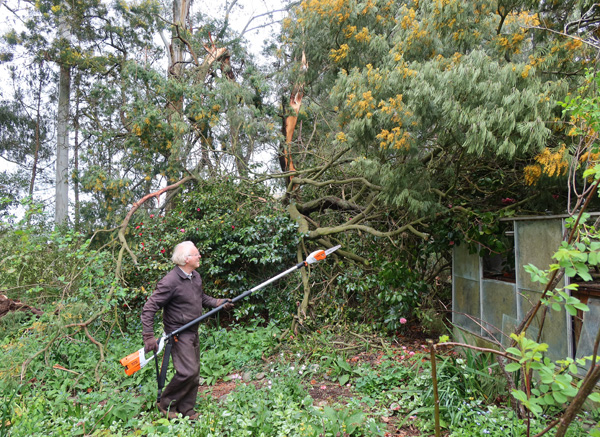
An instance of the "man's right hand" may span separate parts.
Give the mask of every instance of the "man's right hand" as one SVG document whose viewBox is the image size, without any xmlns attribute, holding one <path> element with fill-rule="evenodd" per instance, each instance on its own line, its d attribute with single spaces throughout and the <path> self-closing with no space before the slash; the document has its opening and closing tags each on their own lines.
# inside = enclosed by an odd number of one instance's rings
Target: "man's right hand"
<svg viewBox="0 0 600 437">
<path fill-rule="evenodd" d="M 159 347 L 156 339 L 154 335 L 154 333 L 143 333 L 144 349 L 144 353 L 146 354 L 152 351 L 158 352 Z"/>
</svg>

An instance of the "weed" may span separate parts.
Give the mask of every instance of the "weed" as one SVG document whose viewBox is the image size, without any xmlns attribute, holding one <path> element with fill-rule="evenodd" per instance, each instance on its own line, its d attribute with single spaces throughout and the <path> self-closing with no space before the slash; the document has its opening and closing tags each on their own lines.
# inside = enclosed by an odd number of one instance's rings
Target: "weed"
<svg viewBox="0 0 600 437">
<path fill-rule="evenodd" d="M 265 325 L 258 320 L 243 326 L 234 326 L 227 330 L 202 326 L 200 333 L 204 374 L 212 378 L 211 383 L 245 369 L 266 374 L 262 380 L 238 384 L 220 403 L 209 397 L 199 399 L 197 409 L 204 417 L 193 423 L 182 417 L 168 421 L 160 417 L 155 408 L 156 378 L 154 367 L 148 366 L 130 377 L 125 376 L 117 360 L 132 350 L 139 349 L 140 335 L 124 333 L 119 340 L 108 343 L 106 360 L 101 369 L 103 376 L 99 384 L 91 374 L 98 358 L 97 349 L 78 335 L 61 338 L 52 351 L 31 363 L 26 378 L 30 382 L 21 386 L 6 375 L 0 382 L 2 396 L 0 436 L 59 435 L 128 435 L 209 437 L 228 436 L 336 436 L 381 436 L 387 430 L 381 419 L 392 416 L 399 418 L 398 428 L 408 421 L 425 435 L 433 428 L 430 364 L 426 356 L 399 349 L 397 354 L 369 354 L 369 361 L 355 360 L 332 347 L 329 334 L 320 334 L 284 345 L 273 355 L 281 331 L 273 324 Z M 467 355 L 463 357 L 439 356 L 439 386 L 443 423 L 453 436 L 524 436 L 525 425 L 507 408 L 490 404 L 501 390 L 491 360 Z M 314 388 L 317 380 L 325 380 L 323 395 L 333 382 L 352 385 L 321 406 L 317 407 L 307 387 Z M 27 334 L 30 330 L 17 330 L 5 344 L 12 346 L 17 339 L 26 345 L 21 357 L 27 357 L 45 337 Z M 594 435 L 595 429 L 584 430 L 583 422 L 570 430 L 572 436 Z M 532 430 L 542 430 L 549 418 L 540 418 L 532 423 Z"/>
</svg>

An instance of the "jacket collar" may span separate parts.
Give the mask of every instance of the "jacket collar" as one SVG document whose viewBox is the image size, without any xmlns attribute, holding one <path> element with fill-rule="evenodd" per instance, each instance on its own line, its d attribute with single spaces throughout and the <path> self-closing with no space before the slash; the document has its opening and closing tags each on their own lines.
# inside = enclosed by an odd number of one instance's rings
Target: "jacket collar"
<svg viewBox="0 0 600 437">
<path fill-rule="evenodd" d="M 194 274 L 194 271 L 188 275 L 187 273 L 182 270 L 180 266 L 176 266 L 175 269 L 180 277 L 183 279 L 192 279 Z"/>
</svg>

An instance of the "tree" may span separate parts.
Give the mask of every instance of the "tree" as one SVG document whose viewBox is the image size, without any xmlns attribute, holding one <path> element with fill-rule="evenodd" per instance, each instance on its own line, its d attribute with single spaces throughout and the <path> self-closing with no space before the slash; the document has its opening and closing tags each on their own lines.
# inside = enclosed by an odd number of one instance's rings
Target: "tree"
<svg viewBox="0 0 600 437">
<path fill-rule="evenodd" d="M 191 173 L 200 177 L 218 177 L 230 173 L 244 174 L 253 156 L 260 149 L 259 142 L 268 142 L 277 135 L 269 114 L 270 106 L 262 102 L 266 86 L 263 73 L 256 68 L 244 49 L 239 36 L 231 33 L 226 20 L 208 20 L 201 15 L 189 16 L 188 2 L 177 2 L 172 10 L 173 20 L 159 21 L 160 10 L 119 10 L 125 20 L 149 22 L 156 19 L 156 30 L 171 32 L 171 41 L 163 38 L 169 62 L 166 70 L 158 67 L 162 59 L 160 49 L 145 41 L 147 58 L 133 59 L 123 56 L 117 69 L 110 72 L 111 80 L 100 78 L 93 86 L 94 106 L 89 110 L 100 114 L 82 123 L 81 127 L 91 133 L 89 140 L 94 144 L 93 153 L 82 153 L 82 160 L 86 165 L 78 175 L 82 188 L 93 196 L 94 200 L 82 206 L 82 214 L 87 217 L 94 216 L 110 221 L 125 213 L 131 202 Z M 120 93 L 115 93 L 108 84 L 117 81 L 120 85 Z"/>
<path fill-rule="evenodd" d="M 57 129 L 56 177 L 55 216 L 55 222 L 58 226 L 66 224 L 68 216 L 69 191 L 68 186 L 69 152 L 69 131 L 68 127 L 69 121 L 70 96 L 71 80 L 71 67 L 66 63 L 60 63 L 58 94 Z M 58 34 L 59 44 L 64 45 L 68 47 L 70 43 L 70 32 L 66 14 L 61 14 L 58 19 Z M 70 8 L 66 3 L 61 6 L 66 9 Z"/>
<path fill-rule="evenodd" d="M 5 204 L 2 208 L 16 205 L 22 197 L 27 196 L 33 198 L 37 182 L 42 175 L 42 184 L 48 176 L 43 170 L 51 156 L 49 142 L 51 136 L 49 132 L 50 122 L 42 104 L 44 91 L 47 84 L 47 68 L 41 63 L 33 65 L 31 70 L 27 71 L 27 79 L 35 87 L 30 95 L 26 96 L 19 88 L 15 88 L 14 99 L 0 102 L 0 146 L 2 158 L 10 164 L 14 171 L 7 169 L 2 173 L 2 191 L 4 195 L 11 199 L 10 204 Z"/>
<path fill-rule="evenodd" d="M 345 241 L 350 248 L 348 233 L 368 233 L 375 238 L 391 239 L 397 247 L 413 248 L 405 262 L 419 264 L 420 251 L 434 256 L 421 264 L 426 277 L 440 266 L 448 266 L 448 250 L 456 240 L 477 238 L 481 213 L 528 208 L 532 210 L 563 209 L 550 195 L 553 190 L 532 188 L 524 183 L 524 168 L 544 147 L 558 148 L 565 137 L 565 127 L 557 101 L 582 81 L 582 67 L 594 65 L 595 51 L 553 32 L 543 32 L 536 29 L 541 23 L 567 23 L 581 14 L 578 3 L 545 4 L 525 1 L 499 2 L 424 1 L 372 2 L 312 0 L 297 5 L 284 25 L 280 54 L 288 66 L 284 82 L 304 82 L 304 101 L 310 101 L 299 113 L 300 127 L 295 143 L 293 182 L 286 187 L 295 200 L 289 209 L 304 225 L 307 239 L 327 245 Z M 300 65 L 304 54 L 309 67 L 305 72 Z M 323 211 L 330 211 L 325 221 Z"/>
</svg>

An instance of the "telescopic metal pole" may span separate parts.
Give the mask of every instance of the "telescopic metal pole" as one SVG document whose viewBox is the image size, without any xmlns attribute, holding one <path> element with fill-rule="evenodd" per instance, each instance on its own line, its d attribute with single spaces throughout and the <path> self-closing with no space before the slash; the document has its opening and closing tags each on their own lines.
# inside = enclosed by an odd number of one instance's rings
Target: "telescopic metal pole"
<svg viewBox="0 0 600 437">
<path fill-rule="evenodd" d="M 157 377 L 158 389 L 157 402 L 160 402 L 161 393 L 165 383 L 173 337 L 218 312 L 229 302 L 225 302 L 208 312 L 189 322 L 172 332 L 164 336 L 165 346 L 165 352 L 162 363 L 160 374 L 158 374 L 158 364 L 157 367 Z M 328 249 L 312 252 L 306 259 L 285 271 L 275 276 L 232 299 L 232 303 L 238 302 L 254 292 L 301 268 L 325 259 L 329 255 L 341 247 L 340 245 Z"/>
</svg>

